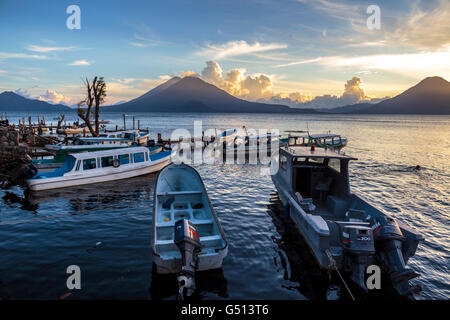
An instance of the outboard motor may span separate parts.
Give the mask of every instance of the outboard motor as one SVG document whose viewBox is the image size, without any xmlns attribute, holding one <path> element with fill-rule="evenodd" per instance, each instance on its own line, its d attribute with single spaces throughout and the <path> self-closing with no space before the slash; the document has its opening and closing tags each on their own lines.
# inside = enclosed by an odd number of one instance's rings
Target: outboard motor
<svg viewBox="0 0 450 320">
<path fill-rule="evenodd" d="M 402 246 L 405 240 L 405 238 L 396 220 L 388 216 L 384 217 L 380 217 L 371 220 L 371 224 L 374 235 L 376 245 L 380 248 L 380 257 L 384 268 L 390 276 L 393 285 L 399 294 L 407 296 L 412 293 L 408 281 L 420 275 L 411 270 L 406 268 L 402 251 Z"/>
<path fill-rule="evenodd" d="M 181 253 L 182 259 L 182 267 L 177 278 L 180 289 L 180 294 L 190 296 L 195 290 L 195 272 L 198 266 L 198 255 L 201 251 L 202 247 L 199 237 L 198 228 L 193 223 L 186 219 L 182 219 L 175 222 L 175 241 L 174 241 Z"/>
<path fill-rule="evenodd" d="M 375 252 L 373 235 L 372 231 L 369 227 L 353 225 L 347 225 L 342 227 L 342 245 L 347 258 L 346 261 L 346 268 L 352 271 L 351 279 L 362 288 L 367 291 L 364 279 L 365 274 L 365 270 Z"/>
</svg>

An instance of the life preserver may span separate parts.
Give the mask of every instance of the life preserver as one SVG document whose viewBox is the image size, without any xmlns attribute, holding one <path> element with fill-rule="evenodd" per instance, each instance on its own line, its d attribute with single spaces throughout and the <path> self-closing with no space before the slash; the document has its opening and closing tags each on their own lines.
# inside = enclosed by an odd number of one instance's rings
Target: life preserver
<svg viewBox="0 0 450 320">
<path fill-rule="evenodd" d="M 120 160 L 118 159 L 114 159 L 112 163 L 113 167 L 118 168 L 120 165 Z"/>
</svg>

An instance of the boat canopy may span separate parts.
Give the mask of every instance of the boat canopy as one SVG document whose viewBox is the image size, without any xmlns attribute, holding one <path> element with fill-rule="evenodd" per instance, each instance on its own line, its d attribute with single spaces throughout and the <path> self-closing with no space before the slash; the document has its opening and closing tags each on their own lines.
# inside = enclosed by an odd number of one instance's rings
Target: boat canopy
<svg viewBox="0 0 450 320">
<path fill-rule="evenodd" d="M 149 152 L 149 149 L 145 147 L 130 147 L 128 148 L 124 148 L 112 150 L 99 151 L 82 153 L 75 153 L 70 155 L 74 157 L 74 158 L 78 160 L 81 159 L 87 159 L 99 157 L 112 156 L 120 154 L 125 154 L 143 152 Z"/>
<path fill-rule="evenodd" d="M 283 148 L 283 149 L 294 157 L 317 158 L 329 158 L 347 160 L 356 160 L 358 159 L 339 152 L 336 152 L 330 149 L 326 149 L 318 148 L 313 151 L 312 152 L 310 147 L 298 146 L 292 146 Z"/>
</svg>

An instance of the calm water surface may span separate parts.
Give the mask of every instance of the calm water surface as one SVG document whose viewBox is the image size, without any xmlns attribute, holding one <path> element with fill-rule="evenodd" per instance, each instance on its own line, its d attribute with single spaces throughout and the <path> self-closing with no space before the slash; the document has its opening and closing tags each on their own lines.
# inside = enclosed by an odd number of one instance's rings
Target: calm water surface
<svg viewBox="0 0 450 320">
<path fill-rule="evenodd" d="M 172 276 L 161 277 L 153 272 L 150 250 L 153 192 L 156 174 L 123 181 L 31 194 L 19 187 L 0 191 L 0 296 L 21 299 L 56 299 L 68 292 L 66 267 L 73 264 L 79 265 L 82 271 L 82 290 L 74 291 L 68 299 L 112 298 L 123 299 L 175 299 L 176 281 Z M 448 299 L 450 295 L 449 256 L 450 134 L 450 116 L 296 115 L 256 115 L 242 114 L 224 115 L 180 114 L 134 114 L 144 128 L 149 127 L 154 138 L 159 131 L 167 138 L 175 127 L 193 130 L 193 120 L 202 120 L 204 128 L 236 128 L 246 124 L 247 128 L 304 129 L 308 126 L 311 132 L 322 133 L 330 130 L 349 138 L 349 144 L 344 151 L 360 159 L 350 164 L 352 190 L 365 196 L 375 205 L 422 232 L 426 239 L 408 265 L 422 275 L 414 281 L 424 286 L 422 297 L 426 299 Z M 303 243 L 290 226 L 283 223 L 281 205 L 270 177 L 262 174 L 260 165 L 196 165 L 205 183 L 210 197 L 229 240 L 229 253 L 224 261 L 222 269 L 200 274 L 198 280 L 201 299 L 349 299 L 333 273 L 331 279 L 318 271 Z M 123 123 L 121 114 L 103 113 L 102 118 L 112 120 L 110 128 Z M 9 113 L 9 118 L 15 123 L 21 115 Z M 49 123 L 58 114 L 46 114 Z M 418 164 L 423 168 L 419 172 L 411 169 Z M 75 120 L 74 114 L 65 116 L 69 120 Z M 129 116 L 127 126 L 133 124 Z"/>
</svg>

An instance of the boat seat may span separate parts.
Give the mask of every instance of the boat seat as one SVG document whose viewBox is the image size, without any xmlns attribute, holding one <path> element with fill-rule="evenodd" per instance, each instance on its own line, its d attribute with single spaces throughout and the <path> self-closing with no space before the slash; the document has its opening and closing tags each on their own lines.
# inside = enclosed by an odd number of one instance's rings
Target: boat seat
<svg viewBox="0 0 450 320">
<path fill-rule="evenodd" d="M 297 191 L 295 194 L 297 200 L 300 205 L 305 211 L 310 212 L 315 210 L 316 208 L 316 207 L 313 203 L 313 202 L 312 198 L 303 198 L 299 192 Z"/>
<path fill-rule="evenodd" d="M 329 192 L 333 179 L 332 177 L 329 177 L 322 180 L 315 186 L 315 190 L 320 192 L 320 202 L 323 202 L 327 197 L 327 193 Z"/>
<path fill-rule="evenodd" d="M 368 221 L 367 216 L 364 210 L 360 210 L 351 208 L 345 213 L 345 220 L 351 222 L 364 222 Z"/>
<path fill-rule="evenodd" d="M 338 198 L 338 197 L 331 195 L 327 197 L 326 204 L 327 208 L 332 215 L 335 218 L 343 216 L 346 209 L 347 203 L 343 200 Z"/>
</svg>

